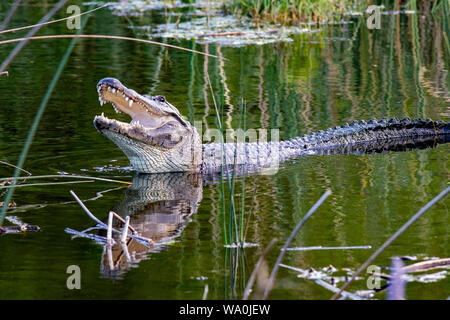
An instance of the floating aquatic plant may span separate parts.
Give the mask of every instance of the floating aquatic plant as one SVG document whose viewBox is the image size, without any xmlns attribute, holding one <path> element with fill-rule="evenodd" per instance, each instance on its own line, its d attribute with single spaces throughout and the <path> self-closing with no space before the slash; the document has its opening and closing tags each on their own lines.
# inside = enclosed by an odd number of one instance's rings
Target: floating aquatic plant
<svg viewBox="0 0 450 320">
<path fill-rule="evenodd" d="M 193 11 L 193 13 L 198 15 L 218 13 L 221 5 L 222 5 L 222 1 L 209 1 L 201 0 L 191 1 L 188 3 L 177 0 L 167 1 L 134 0 L 128 1 L 107 2 L 108 6 L 113 13 L 114 14 L 120 16 L 141 16 L 149 11 L 161 12 L 162 13 L 167 14 L 166 10 L 172 10 L 172 13 L 176 9 L 189 9 Z M 104 2 L 98 1 L 84 2 L 83 5 L 104 4 Z"/>
<path fill-rule="evenodd" d="M 247 18 L 238 19 L 233 16 L 216 16 L 214 17 L 203 17 L 180 23 L 173 23 L 161 24 L 154 27 L 149 26 L 139 27 L 141 30 L 145 30 L 150 38 L 156 37 L 194 40 L 198 43 L 202 44 L 211 43 L 217 43 L 223 46 L 239 47 L 251 44 L 256 44 L 258 45 L 277 42 L 293 42 L 292 35 L 297 34 L 315 31 L 309 28 L 294 26 L 287 27 L 287 26 L 263 24 L 256 25 L 253 21 Z"/>
</svg>

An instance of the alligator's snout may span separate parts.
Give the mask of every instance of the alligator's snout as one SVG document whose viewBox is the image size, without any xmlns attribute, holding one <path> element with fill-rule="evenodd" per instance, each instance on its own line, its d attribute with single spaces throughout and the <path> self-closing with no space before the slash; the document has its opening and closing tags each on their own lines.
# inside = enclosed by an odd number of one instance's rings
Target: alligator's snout
<svg viewBox="0 0 450 320">
<path fill-rule="evenodd" d="M 108 77 L 100 80 L 97 85 L 97 88 L 100 88 L 105 85 L 112 87 L 116 87 L 117 88 L 119 87 L 123 87 L 123 84 L 118 80 L 114 78 L 108 78 Z"/>
</svg>

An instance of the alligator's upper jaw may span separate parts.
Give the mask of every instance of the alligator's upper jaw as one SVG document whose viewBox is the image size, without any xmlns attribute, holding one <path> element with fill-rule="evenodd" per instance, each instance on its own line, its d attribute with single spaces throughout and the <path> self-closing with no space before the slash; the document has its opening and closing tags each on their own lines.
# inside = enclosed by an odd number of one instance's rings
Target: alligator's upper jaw
<svg viewBox="0 0 450 320">
<path fill-rule="evenodd" d="M 117 113 L 124 113 L 129 115 L 132 119 L 130 123 L 123 122 L 105 117 L 104 114 L 95 117 L 94 121 L 94 125 L 99 132 L 103 134 L 107 133 L 106 131 L 117 133 L 123 136 L 146 143 L 151 143 L 152 139 L 152 131 L 164 124 L 168 116 L 167 112 L 158 106 L 157 102 L 152 100 L 139 94 L 133 90 L 126 88 L 119 80 L 112 78 L 106 78 L 99 81 L 97 88 L 100 104 L 102 105 L 108 102 L 112 103 L 114 108 Z M 112 140 L 113 135 L 108 135 Z"/>
<path fill-rule="evenodd" d="M 147 128 L 154 128 L 160 126 L 164 119 L 165 113 L 147 98 L 130 89 L 126 88 L 119 80 L 112 78 L 106 78 L 101 80 L 97 85 L 97 89 L 99 96 L 99 100 L 101 105 L 108 102 L 112 103 L 114 108 L 117 113 L 127 113 L 132 119 L 131 124 L 136 124 L 138 123 Z M 107 128 L 109 122 L 107 121 L 102 122 L 104 116 L 98 118 L 97 123 L 103 124 L 102 128 Z"/>
</svg>

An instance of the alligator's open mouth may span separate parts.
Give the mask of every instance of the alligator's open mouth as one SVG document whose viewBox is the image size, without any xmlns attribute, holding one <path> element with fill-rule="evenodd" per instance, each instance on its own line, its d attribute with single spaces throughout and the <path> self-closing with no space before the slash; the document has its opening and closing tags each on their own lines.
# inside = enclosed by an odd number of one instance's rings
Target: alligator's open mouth
<svg viewBox="0 0 450 320">
<path fill-rule="evenodd" d="M 175 120 L 175 121 L 184 126 L 185 122 L 182 118 L 177 109 L 168 103 L 163 96 L 144 96 L 131 89 L 126 88 L 119 80 L 112 78 L 104 78 L 97 83 L 97 88 L 100 104 L 111 103 L 117 113 L 124 113 L 130 116 L 132 119 L 130 123 L 123 122 L 105 117 L 104 114 L 95 117 L 94 122 L 95 127 L 104 135 L 107 131 L 120 134 L 120 135 L 152 145 L 156 144 L 164 147 L 166 145 L 154 141 L 155 131 L 161 132 L 162 127 Z M 177 141 L 166 140 L 161 142 L 166 142 L 168 147 Z"/>
<path fill-rule="evenodd" d="M 184 120 L 178 110 L 161 96 L 140 95 L 133 90 L 127 88 L 118 80 L 111 78 L 104 78 L 97 84 L 97 88 L 101 105 L 111 102 L 116 112 L 128 114 L 132 119 L 130 123 L 107 118 L 103 115 L 95 117 L 94 124 L 97 130 L 115 143 L 125 154 L 129 159 L 133 167 L 140 172 L 152 173 L 169 172 L 198 171 L 201 164 L 202 149 L 200 137 L 195 128 L 189 122 Z"/>
</svg>

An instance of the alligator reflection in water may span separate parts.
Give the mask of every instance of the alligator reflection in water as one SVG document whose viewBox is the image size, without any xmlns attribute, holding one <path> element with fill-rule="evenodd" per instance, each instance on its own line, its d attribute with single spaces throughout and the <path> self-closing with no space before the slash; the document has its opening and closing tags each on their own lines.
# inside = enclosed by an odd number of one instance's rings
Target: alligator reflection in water
<svg viewBox="0 0 450 320">
<path fill-rule="evenodd" d="M 129 238 L 125 246 L 118 242 L 109 249 L 106 245 L 102 257 L 101 270 L 103 274 L 109 277 L 114 277 L 121 274 L 134 264 L 146 258 L 148 253 L 161 251 L 167 248 L 167 244 L 179 237 L 185 226 L 190 221 L 189 217 L 196 212 L 202 198 L 203 185 L 218 182 L 220 175 L 214 174 L 208 174 L 179 172 L 180 173 L 138 174 L 134 177 L 132 185 L 125 191 L 125 199 L 115 206 L 112 210 L 124 218 L 130 216 L 130 224 L 141 236 L 154 240 L 154 245 L 149 247 L 134 239 Z M 423 139 L 398 143 L 394 141 L 370 149 L 372 153 L 382 153 L 391 151 L 405 151 L 435 147 L 439 144 L 448 142 L 445 135 L 444 139 Z M 366 153 L 365 145 L 350 145 L 344 154 L 357 154 Z M 251 168 L 246 168 L 246 174 L 256 174 Z M 240 166 L 235 175 L 242 173 Z M 122 225 L 116 225 L 117 229 L 122 229 Z M 323 153 L 332 156 L 332 152 Z"/>
<path fill-rule="evenodd" d="M 202 198 L 202 175 L 197 173 L 165 173 L 161 174 L 138 174 L 133 179 L 133 184 L 125 192 L 125 199 L 116 206 L 112 210 L 124 218 L 130 215 L 130 224 L 141 236 L 154 240 L 154 246 L 148 247 L 134 239 L 128 238 L 126 246 L 119 243 L 114 245 L 109 253 L 106 245 L 103 256 L 101 267 L 102 273 L 109 276 L 118 275 L 130 267 L 130 261 L 135 264 L 145 258 L 148 253 L 163 250 L 167 247 L 166 243 L 170 242 L 177 238 L 190 220 L 190 216 L 195 213 Z"/>
</svg>

